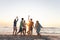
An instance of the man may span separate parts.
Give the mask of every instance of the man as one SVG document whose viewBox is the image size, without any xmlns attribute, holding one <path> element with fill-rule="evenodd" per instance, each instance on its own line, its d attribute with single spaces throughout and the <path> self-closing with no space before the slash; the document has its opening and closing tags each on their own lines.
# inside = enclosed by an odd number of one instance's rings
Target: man
<svg viewBox="0 0 60 40">
<path fill-rule="evenodd" d="M 20 26 L 19 30 L 17 34 L 21 32 L 21 36 L 23 32 L 24 21 L 24 18 L 21 18 Z"/>
<path fill-rule="evenodd" d="M 36 21 L 35 26 L 36 31 L 37 35 L 38 35 L 42 36 L 40 34 L 41 28 L 43 28 L 39 22 L 40 21 Z"/>
<path fill-rule="evenodd" d="M 27 23 L 28 27 L 28 32 L 26 32 L 30 35 L 32 35 L 33 25 L 34 27 L 34 21 L 33 23 L 32 19 L 30 19 L 28 25 Z"/>
<path fill-rule="evenodd" d="M 16 35 L 17 33 L 17 28 L 16 24 L 17 26 L 18 17 L 18 15 L 14 20 L 13 32 L 13 35 Z"/>
<path fill-rule="evenodd" d="M 26 23 L 24 19 L 23 26 L 23 30 L 22 28 L 23 32 L 23 35 L 27 34 L 26 33 Z"/>
</svg>

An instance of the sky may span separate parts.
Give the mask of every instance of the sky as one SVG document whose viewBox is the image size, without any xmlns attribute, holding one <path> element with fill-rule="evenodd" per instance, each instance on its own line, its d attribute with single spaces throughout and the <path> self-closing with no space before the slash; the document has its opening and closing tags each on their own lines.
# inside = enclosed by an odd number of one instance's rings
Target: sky
<svg viewBox="0 0 60 40">
<path fill-rule="evenodd" d="M 13 26 L 13 22 L 16 16 L 18 16 L 19 20 L 17 24 L 18 24 L 19 24 L 22 17 L 27 21 L 28 20 L 28 16 L 29 14 L 31 19 L 32 18 L 34 22 L 34 24 L 37 19 L 43 27 L 60 27 L 60 0 L 0 0 L 0 27 L 7 27 L 5 26 L 10 27 L 12 27 Z M 18 26 L 19 26 L 20 25 L 18 25 Z"/>
</svg>

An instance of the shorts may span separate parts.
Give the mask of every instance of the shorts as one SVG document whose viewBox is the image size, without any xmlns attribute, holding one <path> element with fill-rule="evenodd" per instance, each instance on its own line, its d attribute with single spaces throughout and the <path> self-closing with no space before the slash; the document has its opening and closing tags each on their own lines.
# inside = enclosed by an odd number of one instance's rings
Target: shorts
<svg viewBox="0 0 60 40">
<path fill-rule="evenodd" d="M 24 28 L 23 26 L 23 30 L 26 30 L 25 26 Z"/>
<path fill-rule="evenodd" d="M 33 28 L 31 26 L 30 28 L 31 32 Z"/>
<path fill-rule="evenodd" d="M 13 30 L 16 31 L 17 31 L 17 27 L 13 27 Z"/>
</svg>

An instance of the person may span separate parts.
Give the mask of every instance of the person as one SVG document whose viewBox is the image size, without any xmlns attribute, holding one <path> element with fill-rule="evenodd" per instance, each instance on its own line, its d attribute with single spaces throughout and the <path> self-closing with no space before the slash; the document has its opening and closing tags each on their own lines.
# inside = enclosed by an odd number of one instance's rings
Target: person
<svg viewBox="0 0 60 40">
<path fill-rule="evenodd" d="M 23 29 L 23 35 L 27 34 L 26 33 L 26 26 L 25 19 L 23 25 L 22 31 Z"/>
<path fill-rule="evenodd" d="M 40 31 L 42 27 L 40 23 L 38 22 L 40 21 L 36 21 L 35 26 L 35 30 L 36 28 L 37 35 L 40 35 Z"/>
<path fill-rule="evenodd" d="M 18 15 L 14 20 L 13 32 L 13 35 L 16 35 L 17 33 L 17 28 L 16 24 L 17 26 L 18 17 Z"/>
<path fill-rule="evenodd" d="M 17 34 L 21 32 L 21 36 L 22 34 L 23 29 L 22 29 L 24 25 L 24 18 L 21 18 L 20 26 L 19 30 Z"/>
<path fill-rule="evenodd" d="M 34 21 L 33 23 L 32 19 L 30 19 L 27 25 L 28 25 L 28 32 L 27 33 L 31 35 L 32 35 L 33 25 L 34 27 Z"/>
</svg>

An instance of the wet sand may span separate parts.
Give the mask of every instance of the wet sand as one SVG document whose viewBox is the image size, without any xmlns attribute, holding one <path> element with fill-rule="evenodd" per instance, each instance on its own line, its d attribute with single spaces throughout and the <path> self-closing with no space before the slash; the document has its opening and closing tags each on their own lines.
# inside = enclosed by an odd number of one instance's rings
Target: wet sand
<svg viewBox="0 0 60 40">
<path fill-rule="evenodd" d="M 15 35 L 17 36 L 11 35 L 0 35 L 0 40 L 60 40 L 60 36 L 55 36 L 49 35 L 51 36 L 47 35 L 40 35 L 42 36 L 38 35 L 39 36 L 35 35 L 28 35 L 22 36 L 24 35 L 20 36 L 22 35 Z"/>
</svg>

